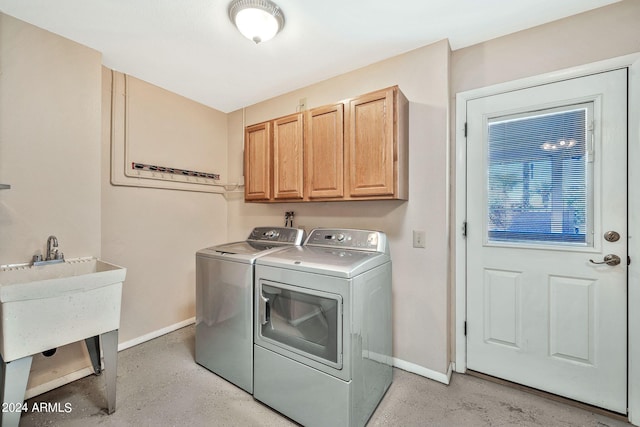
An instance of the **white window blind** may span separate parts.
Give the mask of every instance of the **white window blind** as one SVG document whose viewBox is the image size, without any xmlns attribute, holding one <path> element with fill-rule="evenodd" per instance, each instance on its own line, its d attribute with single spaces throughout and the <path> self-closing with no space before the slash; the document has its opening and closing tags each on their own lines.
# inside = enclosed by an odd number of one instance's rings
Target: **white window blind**
<svg viewBox="0 0 640 427">
<path fill-rule="evenodd" d="M 588 126 L 591 105 L 580 105 L 494 118 L 488 121 L 487 217 L 488 241 L 500 242 L 555 243 L 579 245 L 589 245 L 591 215 L 588 211 L 592 197 L 591 174 L 587 156 Z"/>
</svg>

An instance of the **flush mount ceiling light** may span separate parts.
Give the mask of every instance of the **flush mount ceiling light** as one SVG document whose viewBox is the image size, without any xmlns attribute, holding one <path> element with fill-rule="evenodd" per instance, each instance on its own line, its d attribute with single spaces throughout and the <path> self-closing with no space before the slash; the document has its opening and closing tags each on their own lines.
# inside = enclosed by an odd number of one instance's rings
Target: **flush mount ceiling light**
<svg viewBox="0 0 640 427">
<path fill-rule="evenodd" d="M 229 7 L 229 17 L 243 35 L 257 44 L 258 43 L 269 40 L 275 36 L 284 26 L 284 16 L 281 10 L 276 4 L 269 0 L 233 0 Z"/>
</svg>

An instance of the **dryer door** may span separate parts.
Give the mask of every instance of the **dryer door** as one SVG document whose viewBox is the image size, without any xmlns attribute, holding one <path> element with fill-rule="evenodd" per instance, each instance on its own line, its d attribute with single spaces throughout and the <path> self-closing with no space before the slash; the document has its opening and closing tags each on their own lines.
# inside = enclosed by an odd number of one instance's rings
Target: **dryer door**
<svg viewBox="0 0 640 427">
<path fill-rule="evenodd" d="M 330 293 L 263 280 L 259 280 L 257 292 L 257 317 L 258 332 L 256 338 L 256 343 L 267 342 L 273 350 L 274 346 L 321 363 L 336 369 L 342 369 L 343 360 L 342 335 L 343 328 L 342 303 L 342 296 Z"/>
</svg>

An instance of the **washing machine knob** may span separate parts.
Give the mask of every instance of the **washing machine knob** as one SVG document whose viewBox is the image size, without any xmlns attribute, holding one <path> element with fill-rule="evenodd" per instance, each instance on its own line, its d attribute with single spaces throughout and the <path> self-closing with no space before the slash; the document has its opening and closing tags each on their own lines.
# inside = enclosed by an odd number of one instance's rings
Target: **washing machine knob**
<svg viewBox="0 0 640 427">
<path fill-rule="evenodd" d="M 336 239 L 339 242 L 343 242 L 345 239 L 345 235 L 343 234 L 337 234 Z"/>
<path fill-rule="evenodd" d="M 265 232 L 264 236 L 270 239 L 276 238 L 280 235 L 279 234 L 278 232 L 274 230 L 269 230 L 271 231 Z"/>
</svg>

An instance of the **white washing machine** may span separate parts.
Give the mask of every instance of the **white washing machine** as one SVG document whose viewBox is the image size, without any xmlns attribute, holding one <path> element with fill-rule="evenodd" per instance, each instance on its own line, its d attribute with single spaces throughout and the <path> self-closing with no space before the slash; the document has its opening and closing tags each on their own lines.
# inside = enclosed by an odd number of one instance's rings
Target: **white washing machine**
<svg viewBox="0 0 640 427">
<path fill-rule="evenodd" d="M 301 244 L 304 238 L 304 231 L 292 228 L 266 227 L 256 227 L 245 241 L 235 242 L 203 249 L 196 253 L 196 321 L 195 356 L 196 362 L 250 393 L 253 393 L 253 328 L 254 264 L 256 259 L 263 255 L 283 250 L 289 247 Z"/>
<path fill-rule="evenodd" d="M 343 229 L 314 229 L 302 247 L 294 247 L 261 257 L 256 262 L 255 293 L 254 397 L 290 418 L 306 426 L 364 426 L 392 382 L 392 325 L 391 260 L 386 234 L 374 231 Z"/>
</svg>

